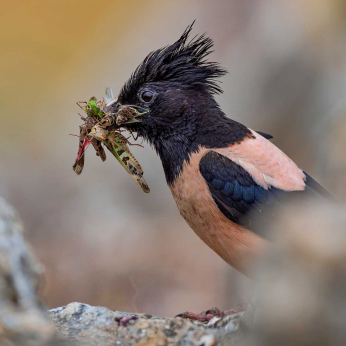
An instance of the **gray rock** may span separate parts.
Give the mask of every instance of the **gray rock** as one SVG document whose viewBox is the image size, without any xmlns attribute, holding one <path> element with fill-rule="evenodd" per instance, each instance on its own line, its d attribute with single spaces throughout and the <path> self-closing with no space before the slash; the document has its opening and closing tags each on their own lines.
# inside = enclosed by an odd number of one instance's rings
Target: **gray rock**
<svg viewBox="0 0 346 346">
<path fill-rule="evenodd" d="M 22 224 L 14 209 L 6 203 L 4 199 L 0 198 L 0 344 L 13 345 L 51 345 L 56 344 L 56 333 L 38 293 L 43 271 L 41 266 L 34 256 L 30 248 L 23 239 L 22 233 L 23 229 Z"/>
<path fill-rule="evenodd" d="M 235 345 L 238 338 L 235 335 L 238 329 L 241 313 L 226 317 L 211 326 L 203 323 L 177 318 L 165 318 L 143 314 L 133 314 L 125 312 L 112 311 L 103 307 L 95 307 L 76 302 L 50 311 L 53 322 L 59 333 L 69 341 L 70 345 L 121 345 L 125 346 L 136 345 L 150 346 L 153 345 L 206 346 L 217 345 Z"/>
<path fill-rule="evenodd" d="M 276 244 L 257 265 L 254 270 L 257 281 L 256 293 L 253 301 L 245 312 L 235 314 L 219 319 L 215 318 L 207 324 L 176 318 L 164 318 L 150 315 L 113 311 L 103 307 L 94 307 L 80 303 L 73 303 L 51 310 L 47 313 L 39 294 L 43 271 L 22 235 L 22 225 L 15 212 L 4 200 L 0 198 L 0 345 L 50 346 L 63 345 L 123 345 L 154 346 L 158 345 L 199 346 L 233 345 L 242 346 L 297 346 L 301 345 L 328 346 L 342 346 L 346 344 L 346 234 L 345 229 L 346 219 L 345 206 L 325 205 L 296 206 L 293 210 L 283 215 L 278 224 L 273 226 L 273 234 L 279 235 Z"/>
</svg>

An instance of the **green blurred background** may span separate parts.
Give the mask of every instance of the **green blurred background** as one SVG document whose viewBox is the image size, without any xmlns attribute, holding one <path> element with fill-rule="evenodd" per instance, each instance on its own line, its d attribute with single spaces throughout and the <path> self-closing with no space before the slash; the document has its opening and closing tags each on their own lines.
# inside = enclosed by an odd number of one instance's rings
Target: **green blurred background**
<svg viewBox="0 0 346 346">
<path fill-rule="evenodd" d="M 85 169 L 80 177 L 71 170 L 78 148 L 78 139 L 68 134 L 78 134 L 79 119 L 76 101 L 86 100 L 93 95 L 102 98 L 106 86 L 111 86 L 116 94 L 132 72 L 149 52 L 175 41 L 195 18 L 194 34 L 206 32 L 215 40 L 215 51 L 211 57 L 230 72 L 223 80 L 224 94 L 217 98 L 226 114 L 254 129 L 272 134 L 277 145 L 339 199 L 346 197 L 346 99 L 346 4 L 344 0 L 309 0 L 147 1 L 20 1 L 1 1 L 0 26 L 0 94 L 1 116 L 0 139 L 0 194 L 16 207 L 25 223 L 26 235 L 46 269 L 45 300 L 51 308 L 75 301 L 106 306 L 113 309 L 170 316 L 186 310 L 199 311 L 215 306 L 225 309 L 251 299 L 252 283 L 227 265 L 195 236 L 180 216 L 166 184 L 160 161 L 150 146 L 132 149 L 142 165 L 152 193 L 145 195 L 111 156 L 103 164 L 90 149 L 87 153 Z"/>
</svg>

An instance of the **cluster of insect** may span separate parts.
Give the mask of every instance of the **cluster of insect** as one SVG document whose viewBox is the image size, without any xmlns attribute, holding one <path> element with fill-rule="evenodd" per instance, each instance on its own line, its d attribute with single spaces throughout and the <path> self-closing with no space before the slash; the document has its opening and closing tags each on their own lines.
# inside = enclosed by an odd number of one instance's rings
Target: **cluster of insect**
<svg viewBox="0 0 346 346">
<path fill-rule="evenodd" d="M 103 145 L 110 151 L 144 192 L 149 193 L 150 190 L 143 176 L 143 171 L 140 165 L 129 149 L 128 145 L 137 145 L 130 143 L 128 139 L 122 133 L 121 126 L 128 123 L 141 122 L 138 118 L 147 112 L 147 110 L 137 106 L 121 105 L 114 97 L 111 89 L 107 87 L 105 97 L 99 101 L 93 96 L 88 102 L 77 102 L 77 105 L 85 112 L 86 116 L 80 115 L 84 123 L 80 128 L 78 155 L 72 169 L 80 176 L 84 167 L 85 153 L 87 148 L 91 144 L 102 161 L 106 161 L 106 154 Z"/>
</svg>

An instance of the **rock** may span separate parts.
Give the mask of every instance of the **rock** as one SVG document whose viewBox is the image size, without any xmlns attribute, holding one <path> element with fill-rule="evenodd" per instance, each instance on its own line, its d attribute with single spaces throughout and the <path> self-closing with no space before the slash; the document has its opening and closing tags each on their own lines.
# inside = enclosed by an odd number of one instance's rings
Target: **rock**
<svg viewBox="0 0 346 346">
<path fill-rule="evenodd" d="M 160 345 L 211 345 L 222 344 L 232 345 L 234 339 L 233 335 L 238 329 L 241 313 L 230 316 L 222 320 L 218 320 L 212 326 L 179 318 L 172 319 L 157 317 L 145 314 L 135 314 L 113 311 L 103 307 L 94 307 L 79 303 L 71 303 L 64 307 L 53 309 L 48 314 L 40 296 L 40 287 L 42 282 L 43 268 L 36 259 L 32 251 L 23 238 L 23 226 L 13 208 L 0 198 L 0 345 L 6 345 L 45 346 L 68 345 Z"/>
<path fill-rule="evenodd" d="M 324 346 L 342 346 L 346 344 L 346 215 L 344 206 L 332 205 L 291 206 L 294 208 L 282 216 L 278 224 L 272 226 L 273 234 L 279 235 L 272 250 L 267 253 L 254 269 L 257 287 L 254 299 L 246 311 L 221 318 L 215 318 L 208 324 L 177 318 L 165 318 L 143 314 L 113 311 L 103 307 L 94 307 L 80 303 L 73 303 L 51 310 L 47 313 L 39 293 L 43 269 L 22 237 L 22 225 L 12 207 L 0 198 L 0 345 L 50 346 L 65 345 L 81 345 L 164 346 L 169 345 L 190 346 L 301 346 L 305 345 Z"/>
<path fill-rule="evenodd" d="M 38 293 L 41 281 L 43 269 L 34 256 L 30 248 L 23 239 L 22 233 L 23 229 L 22 224 L 13 208 L 6 203 L 4 199 L 0 198 L 0 343 L 8 345 L 55 345 L 59 342 L 55 339 L 56 333 Z"/>
<path fill-rule="evenodd" d="M 127 346 L 132 345 L 151 346 L 178 345 L 183 346 L 194 345 L 198 346 L 225 345 L 236 345 L 235 333 L 238 329 L 241 313 L 226 317 L 215 324 L 211 326 L 203 323 L 186 320 L 179 318 L 165 318 L 143 314 L 133 314 L 125 312 L 112 311 L 103 307 L 95 307 L 76 302 L 50 311 L 53 322 L 59 333 L 67 339 L 71 345 L 118 345 Z"/>
</svg>

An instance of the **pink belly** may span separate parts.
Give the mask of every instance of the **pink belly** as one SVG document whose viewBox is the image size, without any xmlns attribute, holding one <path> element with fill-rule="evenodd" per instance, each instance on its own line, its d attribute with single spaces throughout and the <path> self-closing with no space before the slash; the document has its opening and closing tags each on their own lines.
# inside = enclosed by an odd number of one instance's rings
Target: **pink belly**
<svg viewBox="0 0 346 346">
<path fill-rule="evenodd" d="M 201 157 L 209 150 L 202 148 L 198 153 L 192 154 L 189 165 L 185 161 L 182 171 L 180 175 L 171 188 L 172 193 L 181 214 L 197 235 L 211 248 L 228 263 L 244 274 L 248 275 L 251 264 L 264 250 L 268 246 L 268 242 L 247 229 L 232 222 L 220 211 L 210 195 L 209 190 L 204 180 L 199 171 L 199 164 Z"/>
</svg>

